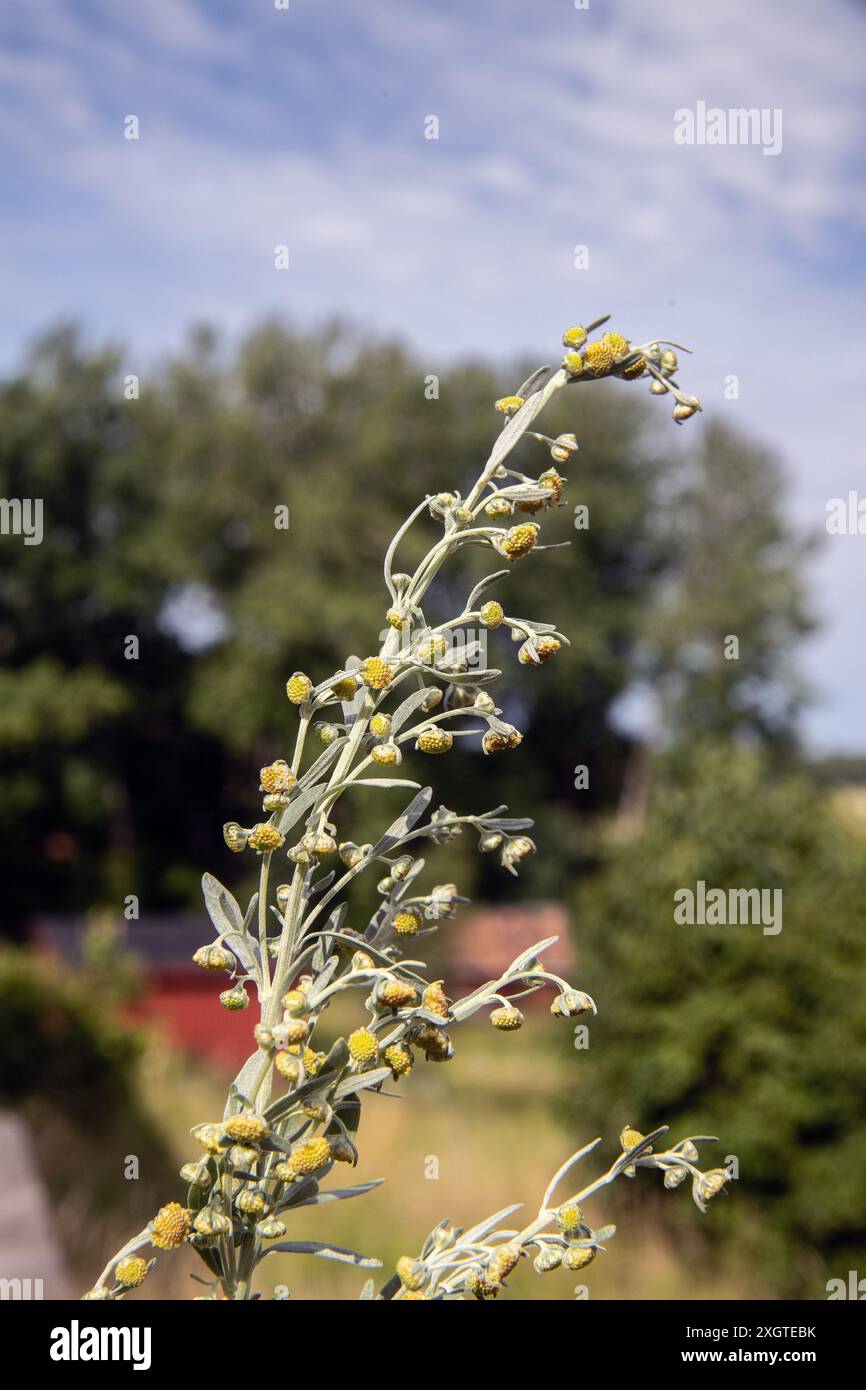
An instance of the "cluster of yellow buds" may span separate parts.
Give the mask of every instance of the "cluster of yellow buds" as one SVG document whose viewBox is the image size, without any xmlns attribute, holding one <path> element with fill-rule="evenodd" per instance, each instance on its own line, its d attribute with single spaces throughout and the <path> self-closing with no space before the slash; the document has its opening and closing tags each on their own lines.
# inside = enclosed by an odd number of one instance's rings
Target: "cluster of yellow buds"
<svg viewBox="0 0 866 1390">
<path fill-rule="evenodd" d="M 628 381 L 651 376 L 650 392 L 655 395 L 673 394 L 675 401 L 672 415 L 679 425 L 702 409 L 699 398 L 683 394 L 673 379 L 678 366 L 677 353 L 669 346 L 664 348 L 656 342 L 635 349 L 625 336 L 616 331 L 605 332 L 600 340 L 588 342 L 588 330 L 576 325 L 563 333 L 563 343 L 568 350 L 561 365 L 573 380 L 589 379 L 613 375 Z"/>
</svg>

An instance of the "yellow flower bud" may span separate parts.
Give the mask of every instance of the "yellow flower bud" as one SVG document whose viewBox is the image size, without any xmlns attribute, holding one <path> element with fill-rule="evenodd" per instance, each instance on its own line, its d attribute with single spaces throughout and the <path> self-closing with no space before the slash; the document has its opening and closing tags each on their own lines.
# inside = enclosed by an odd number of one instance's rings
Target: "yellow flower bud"
<svg viewBox="0 0 866 1390">
<path fill-rule="evenodd" d="M 259 852 L 270 852 L 280 847 L 284 842 L 284 836 L 272 825 L 268 823 L 262 823 L 255 825 L 249 836 L 248 845 Z"/>
<path fill-rule="evenodd" d="M 114 1270 L 115 1279 L 125 1288 L 136 1288 L 143 1282 L 149 1271 L 148 1261 L 137 1255 L 129 1255 L 119 1261 Z"/>
<path fill-rule="evenodd" d="M 234 956 L 220 944 L 201 946 L 194 954 L 192 958 L 195 963 L 207 971 L 221 972 L 232 969 L 235 963 Z"/>
<path fill-rule="evenodd" d="M 614 355 L 610 347 L 603 341 L 590 343 L 587 347 L 584 354 L 584 368 L 594 376 L 601 376 L 609 372 L 614 365 Z"/>
<path fill-rule="evenodd" d="M 177 1248 L 185 1242 L 190 1230 L 190 1219 L 187 1210 L 176 1202 L 171 1202 L 161 1208 L 150 1224 L 151 1243 L 161 1249 L 168 1250 Z"/>
<path fill-rule="evenodd" d="M 236 1209 L 246 1216 L 258 1219 L 264 1216 L 269 1209 L 269 1204 L 263 1193 L 252 1190 L 246 1189 L 237 1196 L 235 1203 Z"/>
<path fill-rule="evenodd" d="M 392 920 L 392 927 L 397 935 L 406 937 L 416 935 L 421 925 L 421 917 L 415 910 L 407 910 L 397 912 Z"/>
<path fill-rule="evenodd" d="M 562 1267 L 568 1270 L 577 1271 L 586 1267 L 595 1259 L 597 1252 L 594 1247 L 570 1247 L 565 1253 L 562 1260 Z"/>
<path fill-rule="evenodd" d="M 417 998 L 417 992 L 412 985 L 405 981 L 396 979 L 381 981 L 377 987 L 376 994 L 377 1001 L 394 1010 L 416 1003 Z"/>
<path fill-rule="evenodd" d="M 634 362 L 623 368 L 620 374 L 624 380 L 632 380 L 640 378 L 646 372 L 646 360 L 643 356 L 639 356 Z"/>
<path fill-rule="evenodd" d="M 573 376 L 580 376 L 585 369 L 585 364 L 583 355 L 579 352 L 571 351 L 566 353 L 562 361 L 562 367 Z"/>
<path fill-rule="evenodd" d="M 482 738 L 482 748 L 485 753 L 489 753 L 513 749 L 519 746 L 522 741 L 522 735 L 517 729 L 512 729 L 510 733 L 504 733 L 499 730 L 489 729 Z"/>
<path fill-rule="evenodd" d="M 479 612 L 479 620 L 484 627 L 490 629 L 494 629 L 500 626 L 504 617 L 504 610 L 502 606 L 498 601 L 490 600 L 483 604 Z"/>
<path fill-rule="evenodd" d="M 426 1272 L 422 1263 L 409 1256 L 404 1255 L 398 1258 L 395 1265 L 396 1272 L 404 1289 L 416 1291 L 423 1287 L 426 1280 Z"/>
<path fill-rule="evenodd" d="M 268 1123 L 259 1115 L 251 1113 L 243 1113 L 231 1116 L 224 1123 L 223 1128 L 226 1134 L 230 1139 L 239 1143 L 257 1145 L 268 1135 Z"/>
<path fill-rule="evenodd" d="M 267 793 L 286 792 L 294 785 L 296 778 L 287 763 L 282 759 L 260 769 L 260 790 Z"/>
<path fill-rule="evenodd" d="M 430 983 L 423 992 L 422 999 L 423 1007 L 431 1013 L 438 1015 L 444 1018 L 447 1016 L 449 1007 L 447 997 L 444 990 L 442 981 L 436 981 Z"/>
<path fill-rule="evenodd" d="M 249 998 L 246 991 L 242 985 L 239 984 L 233 988 L 220 993 L 219 998 L 222 1005 L 229 1011 L 241 1011 L 247 1007 L 249 1003 Z"/>
<path fill-rule="evenodd" d="M 413 1060 L 413 1055 L 408 1047 L 402 1044 L 392 1044 L 385 1049 L 382 1055 L 385 1063 L 390 1067 L 395 1078 L 408 1074 L 412 1070 Z"/>
<path fill-rule="evenodd" d="M 286 692 L 289 699 L 293 704 L 299 705 L 308 699 L 312 691 L 312 682 L 308 676 L 301 672 L 295 672 L 286 684 Z"/>
<path fill-rule="evenodd" d="M 563 334 L 562 341 L 565 346 L 572 348 L 579 348 L 583 346 L 587 338 L 587 334 L 584 327 L 578 325 L 568 328 Z"/>
<path fill-rule="evenodd" d="M 421 732 L 415 743 L 416 750 L 426 754 L 435 755 L 449 752 L 453 745 L 453 737 L 451 733 L 435 726 L 431 726 Z"/>
<path fill-rule="evenodd" d="M 630 351 L 630 343 L 622 334 L 616 331 L 610 331 L 603 335 L 602 341 L 609 349 L 615 359 L 619 359 L 627 355 Z"/>
<path fill-rule="evenodd" d="M 378 712 L 371 717 L 369 725 L 370 730 L 376 737 L 385 737 L 390 733 L 392 720 L 389 714 L 382 712 Z"/>
<path fill-rule="evenodd" d="M 488 1263 L 486 1271 L 487 1279 L 494 1283 L 499 1284 L 511 1273 L 518 1263 L 520 1258 L 520 1252 L 519 1247 L 505 1244 L 496 1248 Z"/>
<path fill-rule="evenodd" d="M 352 699 L 358 688 L 358 682 L 354 676 L 348 675 L 338 680 L 330 687 L 333 694 L 337 696 L 341 701 L 348 701 Z"/>
<path fill-rule="evenodd" d="M 622 1130 L 619 1137 L 623 1151 L 626 1152 L 633 1148 L 642 1142 L 645 1136 L 640 1132 L 627 1124 Z"/>
<path fill-rule="evenodd" d="M 331 1144 L 325 1137 L 318 1137 L 304 1142 L 295 1148 L 286 1163 L 277 1165 L 276 1173 L 282 1176 L 279 1170 L 284 1168 L 288 1170 L 293 1177 L 310 1175 L 317 1172 L 331 1161 Z"/>
<path fill-rule="evenodd" d="M 527 522 L 509 529 L 502 542 L 502 549 L 508 558 L 513 561 L 522 557 L 529 553 L 535 545 L 539 530 L 538 524 Z"/>
<path fill-rule="evenodd" d="M 494 409 L 499 412 L 509 417 L 513 415 L 522 407 L 525 402 L 523 397 L 518 395 L 511 395 L 498 399 L 494 404 Z"/>
<path fill-rule="evenodd" d="M 235 853 L 239 853 L 246 848 L 249 832 L 245 830 L 236 822 L 228 822 L 223 827 L 223 837 L 228 848 Z"/>
<path fill-rule="evenodd" d="M 361 668 L 363 681 L 367 687 L 376 690 L 382 690 L 390 684 L 394 676 L 394 670 L 389 663 L 378 657 L 371 657 L 364 661 Z"/>
<path fill-rule="evenodd" d="M 573 1202 L 569 1202 L 562 1205 L 556 1213 L 556 1223 L 560 1231 L 565 1235 L 572 1236 L 580 1230 L 583 1220 L 582 1210 L 578 1204 Z"/>
<path fill-rule="evenodd" d="M 371 760 L 383 766 L 394 766 L 402 761 L 402 755 L 397 745 L 392 742 L 375 745 L 370 752 Z"/>
<path fill-rule="evenodd" d="M 374 1034 L 366 1028 L 360 1028 L 351 1033 L 348 1038 L 348 1049 L 353 1060 L 362 1065 L 367 1065 L 378 1057 L 378 1043 Z"/>
<path fill-rule="evenodd" d="M 520 1029 L 524 1022 L 524 1016 L 519 1009 L 510 1006 L 493 1009 L 489 1017 L 490 1023 L 499 1031 L 514 1031 Z"/>
</svg>

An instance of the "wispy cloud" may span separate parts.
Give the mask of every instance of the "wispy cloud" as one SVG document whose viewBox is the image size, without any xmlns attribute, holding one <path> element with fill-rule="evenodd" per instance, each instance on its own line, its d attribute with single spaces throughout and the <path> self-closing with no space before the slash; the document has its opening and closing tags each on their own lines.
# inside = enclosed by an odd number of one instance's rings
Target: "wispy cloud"
<svg viewBox="0 0 866 1390">
<path fill-rule="evenodd" d="M 709 406 L 771 438 L 789 458 L 796 516 L 820 528 L 826 500 L 861 481 L 862 382 L 866 373 L 866 274 L 860 253 L 866 221 L 864 11 L 845 0 L 775 0 L 707 6 L 679 0 L 649 10 L 642 0 L 532 7 L 519 0 L 382 1 L 359 7 L 342 0 L 292 0 L 289 12 L 216 0 L 164 0 L 158 5 L 14 0 L 3 9 L 0 83 L 6 191 L 0 278 L 6 308 L 0 354 L 13 361 L 26 337 L 58 315 L 78 315 L 93 332 L 127 339 L 142 359 L 177 342 L 189 320 L 209 317 L 232 332 L 275 309 L 304 322 L 338 309 L 417 342 L 432 360 L 479 347 L 550 352 L 563 319 L 613 309 L 636 336 L 659 331 L 701 345 L 691 378 Z M 831 542 L 815 574 L 830 627 L 812 654 L 812 672 L 833 698 L 811 718 L 814 737 L 864 742 L 859 707 L 866 689 L 866 660 L 856 615 L 866 607 L 866 539 Z M 673 141 L 673 112 L 700 101 L 719 106 L 781 109 L 783 152 L 769 159 L 757 147 L 682 147 Z M 729 371 L 741 377 L 741 399 L 725 402 L 722 382 Z M 274 271 L 273 246 L 288 243 L 292 269 Z M 123 140 L 123 117 L 140 116 L 141 140 Z M 589 270 L 573 268 L 576 244 L 590 247 Z M 423 138 L 428 114 L 440 120 L 439 140 Z"/>
</svg>

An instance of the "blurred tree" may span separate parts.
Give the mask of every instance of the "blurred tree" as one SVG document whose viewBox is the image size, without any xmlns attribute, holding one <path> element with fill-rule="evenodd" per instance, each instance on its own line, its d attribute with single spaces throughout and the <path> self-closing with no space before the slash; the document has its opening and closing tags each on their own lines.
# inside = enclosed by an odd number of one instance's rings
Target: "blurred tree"
<svg viewBox="0 0 866 1390">
<path fill-rule="evenodd" d="M 666 533 L 670 544 L 672 583 L 661 588 L 647 628 L 647 670 L 660 698 L 660 724 L 667 739 L 687 746 L 700 737 L 747 738 L 790 749 L 805 691 L 792 660 L 798 643 L 813 625 L 804 605 L 802 570 L 812 547 L 793 534 L 783 515 L 783 475 L 775 458 L 719 423 L 710 423 L 698 438 L 674 490 L 667 512 Z"/>
<path fill-rule="evenodd" d="M 349 325 L 333 322 L 305 334 L 267 323 L 230 354 L 202 327 L 178 359 L 142 380 L 140 399 L 125 400 L 120 353 L 89 350 L 69 328 L 51 334 L 0 392 L 0 487 L 6 497 L 44 497 L 46 538 L 36 547 L 4 535 L 0 622 L 4 667 L 0 680 L 0 852 L 12 884 L 4 915 L 141 895 L 144 909 L 197 898 L 197 874 L 205 864 L 229 879 L 243 870 L 219 842 L 222 821 L 257 814 L 256 768 L 288 739 L 292 714 L 282 695 L 285 677 L 299 667 L 319 678 L 353 652 L 362 657 L 375 647 L 387 604 L 381 573 L 383 551 L 397 525 L 423 494 L 467 486 L 500 425 L 491 401 L 526 375 L 470 362 L 447 366 L 431 384 L 426 365 L 394 343 L 371 341 Z M 716 633 L 703 608 L 690 606 L 697 558 L 686 531 L 672 540 L 666 519 L 686 455 L 669 454 L 670 421 L 654 416 L 637 384 L 610 383 L 564 392 L 542 424 L 548 434 L 575 429 L 583 447 L 570 468 L 566 506 L 544 517 L 545 540 L 573 542 L 540 565 L 520 565 L 497 591 L 508 610 L 560 624 L 573 642 L 543 672 L 520 667 L 507 713 L 528 735 L 521 757 L 484 760 L 484 804 L 508 802 L 537 814 L 544 853 L 532 862 L 519 890 L 530 896 L 562 894 L 587 861 L 586 822 L 617 798 L 631 742 L 614 728 L 610 711 L 643 662 L 668 688 L 679 680 L 678 653 Z M 779 578 L 750 629 L 744 603 L 762 583 L 770 540 L 752 556 L 717 546 L 713 574 L 727 588 L 726 629 L 766 641 L 778 606 L 792 590 L 796 552 L 771 513 L 763 522 L 773 537 Z M 769 507 L 775 495 L 762 455 L 711 430 L 688 494 L 696 525 L 711 513 L 717 474 L 732 458 Z M 475 808 L 481 753 L 466 746 L 436 765 L 437 789 L 453 805 Z M 469 550 L 443 581 L 460 597 L 492 564 L 490 554 Z M 544 444 L 529 441 L 521 459 L 535 473 L 549 462 Z M 514 660 L 510 642 L 492 633 L 489 653 L 495 665 Z M 758 696 L 777 668 L 748 662 Z M 502 879 L 483 863 L 481 888 L 495 897 Z M 409 568 L 421 548 L 410 534 L 400 563 Z M 589 789 L 574 790 L 576 766 L 590 768 Z M 587 508 L 588 526 L 575 527 L 577 504 Z M 662 598 L 676 609 L 656 620 Z"/>
<path fill-rule="evenodd" d="M 800 774 L 773 775 L 769 754 L 710 743 L 657 770 L 644 831 L 629 843 L 609 846 L 599 872 L 576 898 L 583 985 L 598 999 L 601 1013 L 592 1027 L 592 1058 L 583 1072 L 575 1107 L 587 1136 L 602 1124 L 608 1131 L 628 1122 L 643 1129 L 669 1122 L 675 1134 L 712 1132 L 722 1137 L 717 1163 L 733 1153 L 741 1166 L 729 1200 L 714 1203 L 705 1231 L 727 1241 L 725 1260 L 780 1296 L 822 1298 L 826 1280 L 857 1266 L 866 1233 L 866 1133 L 862 1121 L 862 1098 L 866 1084 L 866 941 L 862 929 L 862 905 L 866 897 L 866 840 L 863 829 L 840 817 Z M 678 925 L 674 920 L 674 892 L 700 881 L 710 888 L 780 888 L 783 908 L 781 933 L 765 936 L 760 925 Z M 672 1213 L 665 1202 L 659 1219 Z"/>
<path fill-rule="evenodd" d="M 0 389 L 0 490 L 5 497 L 43 499 L 44 535 L 40 545 L 25 545 L 19 535 L 2 536 L 4 566 L 0 587 L 0 776 L 0 840 L 5 873 L 4 919 L 13 924 L 28 912 L 69 903 L 81 905 L 103 893 L 116 899 L 138 891 L 148 870 L 171 856 L 163 806 L 172 801 L 174 841 L 184 839 L 182 786 L 202 754 L 203 739 L 183 728 L 178 718 L 188 658 L 159 626 L 167 580 L 147 545 L 161 501 L 161 470 L 141 466 L 140 439 L 143 417 L 152 435 L 160 428 L 145 401 L 125 402 L 116 351 L 86 351 L 74 330 L 64 327 L 40 341 L 21 374 Z M 162 834 L 147 835 L 159 815 L 163 821 Z M 194 840 L 192 832 L 184 843 L 183 858 Z"/>
</svg>

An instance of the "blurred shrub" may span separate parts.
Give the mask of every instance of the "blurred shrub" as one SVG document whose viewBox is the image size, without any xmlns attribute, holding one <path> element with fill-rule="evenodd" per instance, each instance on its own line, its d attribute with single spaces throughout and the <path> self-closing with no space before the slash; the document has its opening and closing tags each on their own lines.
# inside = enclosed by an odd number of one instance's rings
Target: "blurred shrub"
<svg viewBox="0 0 866 1390">
<path fill-rule="evenodd" d="M 63 966 L 17 948 L 0 949 L 0 1104 L 20 1111 L 29 1124 L 40 1169 L 47 1187 L 59 1237 L 69 1257 L 72 1276 L 84 1283 L 100 1253 L 133 1218 L 144 1224 L 155 1208 L 157 1196 L 173 1178 L 175 1166 L 138 1099 L 137 1071 L 145 1040 L 113 1018 L 91 976 L 71 977 Z M 136 1180 L 121 1182 L 131 1171 L 129 1158 L 136 1159 Z"/>
<path fill-rule="evenodd" d="M 64 1110 L 101 1113 L 117 1105 L 127 1093 L 140 1044 L 136 1037 L 113 1022 L 95 1000 L 87 982 L 68 977 L 62 966 L 37 958 L 25 950 L 12 948 L 0 951 L 0 1102 L 15 1105 L 35 1095 L 44 1096 Z"/>
<path fill-rule="evenodd" d="M 715 1206 L 706 1229 L 725 1244 L 724 1257 L 781 1296 L 822 1297 L 826 1279 L 861 1266 L 866 1224 L 866 1128 L 862 1118 L 866 1085 L 866 936 L 862 926 L 866 896 L 866 842 L 856 821 L 844 817 L 800 775 L 774 773 L 765 755 L 732 747 L 704 746 L 658 765 L 645 824 L 635 839 L 608 847 L 597 875 L 581 889 L 576 907 L 582 983 L 600 1003 L 600 1015 L 592 1030 L 592 1054 L 583 1073 L 580 1107 L 581 1126 L 670 1123 L 674 1131 L 721 1135 L 720 1158 L 736 1154 L 741 1172 L 728 1201 Z M 778 935 L 764 935 L 759 925 L 676 925 L 673 893 L 703 879 L 708 887 L 783 889 L 783 927 Z"/>
</svg>

